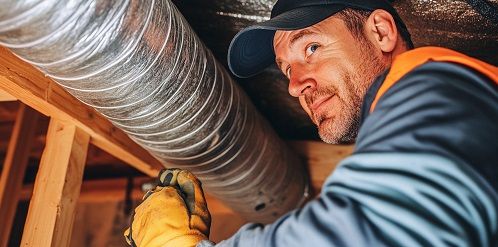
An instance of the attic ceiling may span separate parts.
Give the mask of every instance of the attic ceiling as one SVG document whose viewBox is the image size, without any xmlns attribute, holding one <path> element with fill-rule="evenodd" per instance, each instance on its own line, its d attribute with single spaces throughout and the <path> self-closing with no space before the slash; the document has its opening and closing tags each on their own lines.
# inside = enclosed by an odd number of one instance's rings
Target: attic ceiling
<svg viewBox="0 0 498 247">
<path fill-rule="evenodd" d="M 416 47 L 432 45 L 450 48 L 498 66 L 498 0 L 394 0 L 393 4 L 408 27 Z M 227 68 L 226 57 L 229 44 L 234 35 L 243 28 L 269 18 L 271 9 L 276 0 L 206 0 L 202 1 L 190 0 L 172 0 L 198 35 L 219 61 Z M 235 78 L 252 100 L 255 105 L 271 124 L 282 138 L 293 140 L 319 140 L 315 126 L 311 122 L 296 100 L 287 93 L 287 83 L 285 78 L 274 66 L 267 69 L 257 76 L 246 79 Z"/>
</svg>

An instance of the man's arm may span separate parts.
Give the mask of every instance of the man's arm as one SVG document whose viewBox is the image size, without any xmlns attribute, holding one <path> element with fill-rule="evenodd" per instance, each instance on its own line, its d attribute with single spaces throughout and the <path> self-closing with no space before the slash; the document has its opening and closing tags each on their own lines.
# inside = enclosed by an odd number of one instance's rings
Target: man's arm
<svg viewBox="0 0 498 247">
<path fill-rule="evenodd" d="M 341 162 L 325 184 L 320 198 L 308 204 L 301 210 L 291 212 L 273 224 L 264 227 L 252 224 L 245 226 L 233 237 L 217 245 L 219 246 L 436 246 L 493 246 L 498 240 L 497 214 L 498 196 L 492 186 L 494 177 L 497 182 L 496 169 L 490 168 L 498 163 L 498 127 L 498 96 L 495 86 L 472 71 L 456 65 L 445 63 L 429 63 L 414 70 L 393 86 L 379 101 L 375 111 L 363 123 L 353 156 Z"/>
<path fill-rule="evenodd" d="M 232 237 L 215 246 L 423 246 L 495 246 L 498 241 L 498 197 L 493 182 L 498 181 L 495 167 L 498 162 L 498 95 L 496 85 L 488 82 L 477 74 L 460 66 L 444 63 L 429 63 L 414 70 L 399 81 L 379 100 L 375 111 L 363 121 L 354 152 L 350 157 L 342 161 L 324 184 L 321 196 L 300 209 L 290 212 L 270 225 L 247 224 Z M 134 224 L 133 229 L 138 239 L 152 229 L 161 236 L 153 239 L 171 239 L 180 233 L 191 231 L 190 226 L 181 231 L 162 226 L 148 227 L 142 224 Z M 163 216 L 184 211 L 186 221 L 190 218 L 188 209 L 157 207 L 163 214 L 160 218 L 167 223 L 173 218 Z M 171 197 L 160 197 L 166 201 L 183 201 L 173 192 Z M 144 205 L 156 203 L 147 198 Z M 202 238 L 188 242 L 194 244 Z"/>
<path fill-rule="evenodd" d="M 482 183 L 481 177 L 474 171 L 465 166 L 435 155 L 400 153 L 376 154 L 354 154 L 341 162 L 323 188 L 321 197 L 305 206 L 302 210 L 291 212 L 276 222 L 265 227 L 249 225 L 242 229 L 233 237 L 216 246 L 492 246 L 496 243 L 497 221 L 497 194 L 493 194 L 488 184 Z"/>
</svg>

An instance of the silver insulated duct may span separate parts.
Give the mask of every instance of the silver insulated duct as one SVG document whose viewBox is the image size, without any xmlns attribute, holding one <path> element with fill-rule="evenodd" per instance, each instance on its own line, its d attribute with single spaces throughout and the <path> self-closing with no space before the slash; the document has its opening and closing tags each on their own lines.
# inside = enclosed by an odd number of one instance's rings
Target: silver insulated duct
<svg viewBox="0 0 498 247">
<path fill-rule="evenodd" d="M 277 136 L 266 121 L 260 116 L 244 93 L 200 41 L 173 4 L 165 0 L 0 0 L 0 44 L 8 48 L 19 57 L 32 64 L 61 85 L 81 101 L 93 107 L 147 150 L 167 167 L 174 166 L 191 170 L 203 183 L 205 190 L 246 219 L 266 223 L 272 221 L 284 213 L 299 206 L 306 194 L 307 182 L 305 168 L 298 159 Z"/>
</svg>

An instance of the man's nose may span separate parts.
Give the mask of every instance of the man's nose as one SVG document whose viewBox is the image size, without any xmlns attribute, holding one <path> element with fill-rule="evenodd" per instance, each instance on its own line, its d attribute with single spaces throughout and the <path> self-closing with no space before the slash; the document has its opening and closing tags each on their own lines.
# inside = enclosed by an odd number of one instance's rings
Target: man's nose
<svg viewBox="0 0 498 247">
<path fill-rule="evenodd" d="M 289 94 L 295 97 L 299 97 L 309 93 L 316 87 L 316 82 L 313 78 L 311 71 L 303 66 L 298 66 L 300 67 L 295 66 L 291 71 L 290 80 L 288 88 Z"/>
</svg>

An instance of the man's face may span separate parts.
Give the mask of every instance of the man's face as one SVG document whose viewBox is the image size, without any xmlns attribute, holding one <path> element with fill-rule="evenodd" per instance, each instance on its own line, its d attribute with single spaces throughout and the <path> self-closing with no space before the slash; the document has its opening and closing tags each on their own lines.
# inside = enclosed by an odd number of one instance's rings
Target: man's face
<svg viewBox="0 0 498 247">
<path fill-rule="evenodd" d="M 337 17 L 333 16 L 308 28 L 292 31 L 277 31 L 274 40 L 274 45 L 276 56 L 276 61 L 281 70 L 290 80 L 288 90 L 291 95 L 299 98 L 301 105 L 309 114 L 313 122 L 317 125 L 320 137 L 324 142 L 336 144 L 350 143 L 355 140 L 358 130 L 359 116 L 363 97 L 374 79 L 390 66 L 381 59 L 382 54 L 381 50 L 376 50 L 374 44 L 365 39 L 354 38 L 342 20 Z"/>
</svg>

